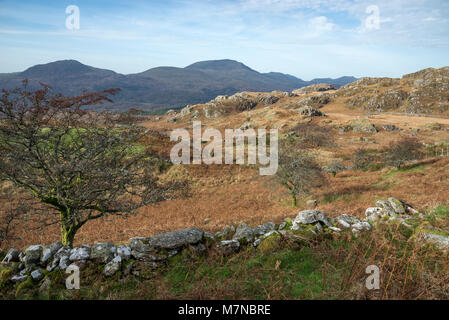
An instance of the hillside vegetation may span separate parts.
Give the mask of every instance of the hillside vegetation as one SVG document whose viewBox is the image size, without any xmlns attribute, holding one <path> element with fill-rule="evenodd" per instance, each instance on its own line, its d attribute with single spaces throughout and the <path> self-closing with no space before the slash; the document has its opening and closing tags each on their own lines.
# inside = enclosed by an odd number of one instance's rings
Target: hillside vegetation
<svg viewBox="0 0 449 320">
<path fill-rule="evenodd" d="M 49 268 L 35 281 L 25 272 L 23 283 L 9 280 L 19 269 L 18 265 L 2 266 L 3 283 L 0 294 L 4 298 L 79 299 L 124 299 L 129 298 L 168 299 L 447 299 L 449 295 L 448 279 L 449 255 L 449 110 L 448 67 L 440 69 L 425 69 L 398 79 L 380 78 L 365 78 L 339 88 L 321 83 L 285 91 L 259 92 L 248 91 L 218 96 L 207 102 L 169 111 L 162 115 L 140 115 L 139 124 L 147 129 L 145 138 L 138 142 L 166 159 L 174 143 L 168 137 L 175 128 L 192 129 L 193 121 L 201 121 L 203 128 L 227 129 L 278 128 L 281 150 L 292 158 L 299 151 L 315 159 L 314 168 L 322 169 L 323 183 L 300 195 L 292 208 L 291 193 L 277 176 L 261 176 L 254 165 L 168 165 L 155 173 L 160 181 L 188 182 L 183 196 L 143 207 L 136 215 L 125 217 L 111 216 L 93 221 L 78 232 L 71 252 L 67 247 L 66 255 L 93 250 L 96 242 L 109 242 L 117 247 L 129 247 L 131 252 L 110 275 L 106 266 L 88 260 L 83 262 L 82 290 L 65 291 L 63 270 Z M 56 223 L 37 230 L 35 221 L 25 220 L 11 224 L 10 236 L 0 243 L 3 257 L 9 248 L 14 247 L 26 253 L 30 245 L 43 244 L 38 251 L 59 240 L 59 227 Z M 173 239 L 179 232 L 199 234 L 198 239 L 184 243 L 173 254 L 171 246 L 162 247 L 163 263 L 145 260 L 161 238 Z M 365 288 L 366 267 L 375 264 L 381 271 L 381 287 L 377 291 Z M 0 196 L 3 204 L 1 214 L 6 215 L 10 199 Z M 6 182 L 1 189 L 14 196 Z M 211 68 L 206 64 L 200 68 Z"/>
</svg>

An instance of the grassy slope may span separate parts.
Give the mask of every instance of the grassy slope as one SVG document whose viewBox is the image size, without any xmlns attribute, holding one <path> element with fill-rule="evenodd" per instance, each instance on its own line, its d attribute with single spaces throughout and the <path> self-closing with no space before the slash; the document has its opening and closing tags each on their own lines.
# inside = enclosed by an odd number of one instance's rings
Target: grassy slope
<svg viewBox="0 0 449 320">
<path fill-rule="evenodd" d="M 66 274 L 58 270 L 46 275 L 53 282 L 49 289 L 37 289 L 45 280 L 38 284 L 30 280 L 18 285 L 4 280 L 0 287 L 0 298 L 37 299 L 445 299 L 449 298 L 448 276 L 449 257 L 429 245 L 422 245 L 416 238 L 418 230 L 431 230 L 436 233 L 449 227 L 449 206 L 440 206 L 422 220 L 415 218 L 410 223 L 415 226 L 415 232 L 396 223 L 382 223 L 372 231 L 356 236 L 346 232 L 338 235 L 325 234 L 306 242 L 297 238 L 285 238 L 279 247 L 272 246 L 263 252 L 247 247 L 236 255 L 225 257 L 212 248 L 206 256 L 198 256 L 187 250 L 180 256 L 173 258 L 166 267 L 155 273 L 134 261 L 136 268 L 140 268 L 140 277 L 126 276 L 120 273 L 111 278 L 104 278 L 99 267 L 91 265 L 81 271 L 81 290 L 67 291 L 64 286 Z M 366 267 L 374 264 L 380 268 L 380 290 L 369 291 L 365 287 Z"/>
</svg>

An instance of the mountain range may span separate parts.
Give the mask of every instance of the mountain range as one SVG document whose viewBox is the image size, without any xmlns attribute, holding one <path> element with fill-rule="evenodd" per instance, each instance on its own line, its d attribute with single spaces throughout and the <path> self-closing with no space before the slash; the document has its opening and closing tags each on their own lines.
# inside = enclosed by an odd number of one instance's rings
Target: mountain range
<svg viewBox="0 0 449 320">
<path fill-rule="evenodd" d="M 120 93 L 113 97 L 114 103 L 107 108 L 119 110 L 126 110 L 132 107 L 144 110 L 162 109 L 169 107 L 175 108 L 190 104 L 204 103 L 214 98 L 218 95 L 231 95 L 237 92 L 246 91 L 268 92 L 276 90 L 289 91 L 316 83 L 328 83 L 338 87 L 357 80 L 357 78 L 347 76 L 335 79 L 328 78 L 305 81 L 291 75 L 276 72 L 260 73 L 239 62 L 227 59 L 196 62 L 184 68 L 170 67 L 156 67 L 140 73 L 123 75 L 110 70 L 97 68 L 83 64 L 75 60 L 64 60 L 33 66 L 22 72 L 0 74 L 0 89 L 10 89 L 20 86 L 23 79 L 28 79 L 31 87 L 37 87 L 40 81 L 52 87 L 54 91 L 67 95 L 75 95 L 81 93 L 83 89 L 93 91 L 111 88 L 121 88 Z"/>
</svg>

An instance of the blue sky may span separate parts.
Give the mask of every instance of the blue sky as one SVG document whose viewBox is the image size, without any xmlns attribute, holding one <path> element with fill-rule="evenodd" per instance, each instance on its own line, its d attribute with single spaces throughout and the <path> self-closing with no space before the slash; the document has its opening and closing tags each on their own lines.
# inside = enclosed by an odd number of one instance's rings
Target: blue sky
<svg viewBox="0 0 449 320">
<path fill-rule="evenodd" d="M 65 59 L 75 59 L 86 64 L 127 74 L 140 72 L 156 66 L 171 66 L 184 67 L 196 61 L 218 59 L 232 59 L 240 61 L 260 72 L 274 71 L 292 74 L 305 80 L 320 77 L 361 76 L 385 76 L 396 77 L 428 67 L 440 67 L 449 65 L 449 0 L 231 0 L 227 1 L 211 0 L 110 1 L 44 1 L 18 1 L 0 0 L 0 72 L 11 72 L 24 70 L 32 65 Z M 66 8 L 70 5 L 77 5 L 80 11 L 80 30 L 70 30 L 66 28 Z M 366 9 L 374 7 L 378 9 L 378 20 L 372 20 L 376 12 Z"/>
</svg>

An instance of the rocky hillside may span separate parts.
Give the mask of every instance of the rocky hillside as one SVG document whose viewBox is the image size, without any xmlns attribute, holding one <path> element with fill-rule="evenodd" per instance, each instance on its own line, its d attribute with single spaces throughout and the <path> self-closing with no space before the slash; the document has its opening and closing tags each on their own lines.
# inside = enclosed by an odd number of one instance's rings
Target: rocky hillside
<svg viewBox="0 0 449 320">
<path fill-rule="evenodd" d="M 350 108 L 373 112 L 381 112 L 390 111 L 401 112 L 411 114 L 449 114 L 449 67 L 445 67 L 440 69 L 429 68 L 413 73 L 405 75 L 400 79 L 382 78 L 364 78 L 342 87 L 336 93 L 336 97 L 341 97 L 346 105 Z"/>
<path fill-rule="evenodd" d="M 237 118 L 238 114 L 244 113 L 246 117 L 252 120 L 242 124 L 243 128 L 251 126 L 258 127 L 282 127 L 298 116 L 313 117 L 321 117 L 326 116 L 326 112 L 336 112 L 366 114 L 390 112 L 407 115 L 422 115 L 449 116 L 449 67 L 438 69 L 427 69 L 403 76 L 401 79 L 383 78 L 364 78 L 338 88 L 331 84 L 315 84 L 290 91 L 254 92 L 241 92 L 231 95 L 220 95 L 206 103 L 188 106 L 178 112 L 172 110 L 168 112 L 168 121 L 190 121 L 196 119 L 210 120 L 217 119 L 225 124 Z M 376 130 L 370 127 L 367 132 Z"/>
</svg>

